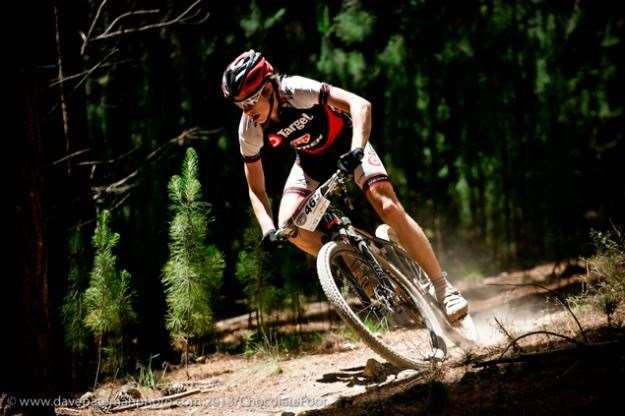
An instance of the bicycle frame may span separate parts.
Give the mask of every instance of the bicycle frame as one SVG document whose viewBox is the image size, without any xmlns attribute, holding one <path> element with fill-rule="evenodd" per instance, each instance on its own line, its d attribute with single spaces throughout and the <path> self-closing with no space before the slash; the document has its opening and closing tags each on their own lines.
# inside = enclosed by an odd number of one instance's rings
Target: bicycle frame
<svg viewBox="0 0 625 416">
<path fill-rule="evenodd" d="M 319 201 L 324 200 L 333 195 L 344 192 L 346 184 L 352 180 L 352 176 L 346 173 L 341 170 L 337 170 L 328 180 L 318 187 L 316 191 L 307 197 L 286 224 L 278 229 L 276 233 L 277 237 L 283 239 L 295 236 L 297 232 L 297 228 L 299 224 L 308 224 L 308 215 L 315 214 L 313 219 L 317 220 L 314 224 L 314 230 L 318 225 L 322 216 L 329 210 L 329 205 L 322 206 L 323 212 L 315 212 L 319 207 Z M 358 249 L 361 254 L 366 258 L 379 280 L 385 284 L 388 283 L 383 270 L 379 263 L 371 252 L 367 244 L 367 240 L 378 240 L 377 237 L 372 236 L 364 231 L 354 227 L 348 217 L 344 216 L 340 216 L 340 221 L 332 232 L 331 240 L 345 239 Z"/>
</svg>

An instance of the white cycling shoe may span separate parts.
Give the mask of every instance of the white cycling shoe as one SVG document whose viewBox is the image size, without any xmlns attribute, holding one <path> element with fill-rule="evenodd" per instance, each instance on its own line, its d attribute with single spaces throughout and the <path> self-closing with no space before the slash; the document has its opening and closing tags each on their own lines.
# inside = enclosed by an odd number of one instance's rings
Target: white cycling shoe
<svg viewBox="0 0 625 416">
<path fill-rule="evenodd" d="M 451 285 L 448 285 L 444 293 L 442 301 L 440 301 L 441 306 L 448 320 L 451 322 L 457 321 L 468 313 L 468 303 L 467 301 L 458 290 Z"/>
</svg>

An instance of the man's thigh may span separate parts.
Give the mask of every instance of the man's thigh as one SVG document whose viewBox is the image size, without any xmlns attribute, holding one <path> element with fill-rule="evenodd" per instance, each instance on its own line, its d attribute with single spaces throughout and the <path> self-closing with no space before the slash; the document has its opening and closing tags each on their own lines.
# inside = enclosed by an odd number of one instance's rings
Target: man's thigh
<svg viewBox="0 0 625 416">
<path fill-rule="evenodd" d="M 304 172 L 299 163 L 295 162 L 285 183 L 283 194 L 280 204 L 278 217 L 279 225 L 283 225 L 294 213 L 305 198 L 309 195 L 319 186 L 319 182 L 312 179 Z"/>
<path fill-rule="evenodd" d="M 381 160 L 370 143 L 367 143 L 364 148 L 363 158 L 360 165 L 354 170 L 354 180 L 359 187 L 366 193 L 371 186 L 379 182 L 389 182 L 389 178 L 386 170 Z"/>
</svg>

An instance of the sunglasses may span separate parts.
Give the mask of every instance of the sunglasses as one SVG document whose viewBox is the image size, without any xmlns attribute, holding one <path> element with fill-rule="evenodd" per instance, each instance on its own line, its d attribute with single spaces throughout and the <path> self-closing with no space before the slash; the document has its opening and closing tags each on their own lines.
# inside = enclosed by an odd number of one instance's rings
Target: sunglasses
<svg viewBox="0 0 625 416">
<path fill-rule="evenodd" d="M 238 107 L 243 110 L 253 107 L 259 100 L 265 89 L 266 83 L 265 83 L 257 92 L 245 99 L 240 101 L 234 101 L 234 104 Z"/>
</svg>

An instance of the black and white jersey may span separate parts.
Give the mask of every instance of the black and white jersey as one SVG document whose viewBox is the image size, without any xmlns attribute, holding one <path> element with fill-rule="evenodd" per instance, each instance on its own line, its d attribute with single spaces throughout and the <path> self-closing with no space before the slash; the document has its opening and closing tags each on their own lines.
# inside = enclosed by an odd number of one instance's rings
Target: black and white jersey
<svg viewBox="0 0 625 416">
<path fill-rule="evenodd" d="M 330 88 L 327 84 L 299 76 L 282 76 L 278 84 L 280 101 L 278 110 L 279 122 L 269 120 L 262 126 L 256 123 L 244 113 L 241 118 L 239 129 L 240 150 L 245 162 L 259 160 L 261 148 L 267 143 L 270 147 L 289 146 L 296 151 L 299 162 L 306 173 L 316 179 L 323 179 L 334 170 L 339 156 L 350 150 L 352 131 L 351 119 L 348 114 L 327 104 L 327 99 Z"/>
</svg>

